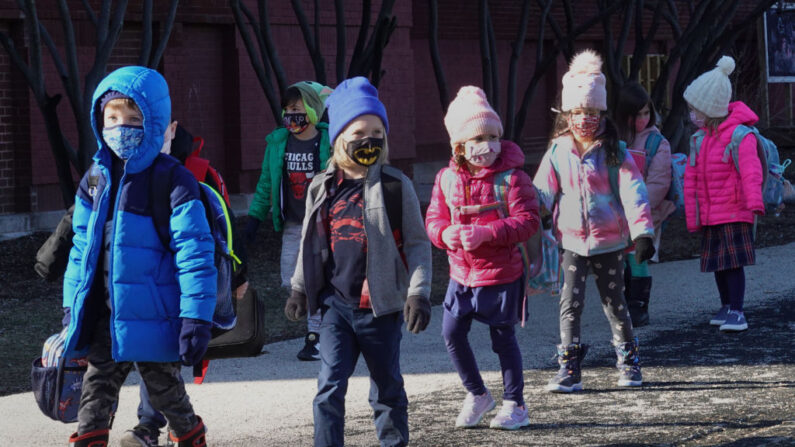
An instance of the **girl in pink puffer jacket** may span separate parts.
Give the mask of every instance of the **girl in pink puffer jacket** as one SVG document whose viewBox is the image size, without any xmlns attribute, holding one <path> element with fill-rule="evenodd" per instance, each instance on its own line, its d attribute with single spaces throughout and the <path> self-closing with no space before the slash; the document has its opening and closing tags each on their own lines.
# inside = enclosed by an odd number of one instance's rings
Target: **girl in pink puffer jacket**
<svg viewBox="0 0 795 447">
<path fill-rule="evenodd" d="M 676 208 L 672 201 L 665 199 L 671 184 L 671 151 L 669 143 L 656 126 L 658 115 L 648 94 L 642 85 L 634 80 L 625 84 L 620 90 L 615 115 L 619 136 L 625 141 L 643 177 L 646 186 L 654 224 L 654 240 L 655 254 L 650 260 L 657 262 L 663 222 Z M 648 262 L 638 263 L 633 252 L 626 256 L 626 265 L 624 281 L 625 285 L 624 295 L 628 305 L 633 327 L 637 328 L 649 324 L 648 310 L 652 280 L 648 267 Z"/>
<path fill-rule="evenodd" d="M 451 163 L 437 175 L 426 217 L 426 229 L 432 244 L 447 251 L 450 267 L 450 281 L 445 298 L 442 333 L 450 356 L 468 393 L 455 423 L 456 427 L 474 427 L 496 404 L 484 384 L 467 337 L 473 319 L 489 325 L 493 349 L 499 356 L 504 384 L 503 407 L 490 423 L 490 427 L 511 430 L 530 425 L 523 395 L 522 359 L 513 326 L 523 317 L 524 278 L 522 257 L 516 244 L 530 238 L 539 228 L 538 204 L 531 180 L 523 170 L 524 155 L 518 146 L 508 141 L 499 141 L 503 131 L 499 117 L 489 104 L 481 88 L 469 86 L 460 89 L 456 98 L 450 103 L 445 121 L 453 150 Z M 497 202 L 494 180 L 507 179 L 504 202 Z"/>
<path fill-rule="evenodd" d="M 738 124 L 753 125 L 759 117 L 740 101 L 730 103 L 732 88 L 728 77 L 736 65 L 732 57 L 724 56 L 719 60 L 716 68 L 701 75 L 688 86 L 683 95 L 690 109 L 690 120 L 705 133 L 699 148 L 691 140 L 691 157 L 685 172 L 684 197 L 687 226 L 691 232 L 702 231 L 701 272 L 714 272 L 722 306 L 709 322 L 720 327 L 720 331 L 744 331 L 748 326 L 743 311 L 745 283 L 744 266 L 755 264 L 755 257 L 752 230 L 755 215 L 765 214 L 762 193 L 763 168 L 757 152 L 757 140 L 750 132 L 739 144 L 737 169 L 733 160 L 724 153 Z"/>
<path fill-rule="evenodd" d="M 618 386 L 642 386 L 642 377 L 637 343 L 623 293 L 624 251 L 634 240 L 637 260 L 642 263 L 654 254 L 652 242 L 653 228 L 646 188 L 631 156 L 621 149 L 617 129 L 606 115 L 607 107 L 606 79 L 601 70 L 602 60 L 596 53 L 587 50 L 575 56 L 562 80 L 561 110 L 556 120 L 553 137 L 536 173 L 534 182 L 547 209 L 553 212 L 555 230 L 562 252 L 563 284 L 560 297 L 560 328 L 561 344 L 557 346 L 560 370 L 547 384 L 547 390 L 553 392 L 570 392 L 583 390 L 580 364 L 587 351 L 587 346 L 580 341 L 580 323 L 585 301 L 585 283 L 590 269 L 594 272 L 604 311 L 610 323 L 619 372 Z M 611 179 L 611 171 L 617 174 Z"/>
</svg>

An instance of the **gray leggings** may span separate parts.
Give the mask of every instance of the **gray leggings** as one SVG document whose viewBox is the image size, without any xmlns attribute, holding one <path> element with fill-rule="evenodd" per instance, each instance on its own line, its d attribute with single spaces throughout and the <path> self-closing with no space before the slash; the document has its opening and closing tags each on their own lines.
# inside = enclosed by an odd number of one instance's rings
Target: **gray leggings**
<svg viewBox="0 0 795 447">
<path fill-rule="evenodd" d="M 581 344 L 580 337 L 581 316 L 584 308 L 585 294 L 585 283 L 589 268 L 593 270 L 600 295 L 604 312 L 609 321 L 614 344 L 633 341 L 633 330 L 623 291 L 624 254 L 620 251 L 586 257 L 564 249 L 562 262 L 563 278 L 563 285 L 560 296 L 560 329 L 561 341 L 562 345 Z"/>
</svg>

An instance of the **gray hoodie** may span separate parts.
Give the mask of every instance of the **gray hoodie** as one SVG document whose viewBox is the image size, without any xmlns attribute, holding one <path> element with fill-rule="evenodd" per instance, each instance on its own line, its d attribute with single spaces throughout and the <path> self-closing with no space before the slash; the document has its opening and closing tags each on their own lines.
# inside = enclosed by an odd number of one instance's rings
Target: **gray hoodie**
<svg viewBox="0 0 795 447">
<path fill-rule="evenodd" d="M 372 308 L 374 316 L 380 316 L 403 310 L 406 297 L 417 295 L 428 299 L 430 293 L 431 271 L 431 246 L 426 234 L 418 200 L 411 181 L 399 170 L 387 165 L 383 166 L 384 173 L 402 180 L 402 227 L 403 251 L 406 261 L 405 265 L 394 239 L 387 214 L 381 180 L 381 166 L 377 165 L 369 169 L 364 184 L 364 225 L 367 242 L 366 276 L 369 287 Z M 315 176 L 307 192 L 307 211 L 303 223 L 301 243 L 296 269 L 291 281 L 292 289 L 306 294 L 310 313 L 314 313 L 320 306 L 318 296 L 325 286 L 324 264 L 328 261 L 330 253 L 326 224 L 327 210 L 326 202 L 328 190 L 335 178 L 336 169 L 330 168 Z"/>
</svg>

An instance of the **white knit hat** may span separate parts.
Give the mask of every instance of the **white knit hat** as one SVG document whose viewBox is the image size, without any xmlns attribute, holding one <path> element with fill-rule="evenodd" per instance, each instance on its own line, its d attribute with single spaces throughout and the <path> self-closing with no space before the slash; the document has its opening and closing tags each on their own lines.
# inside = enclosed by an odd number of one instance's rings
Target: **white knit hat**
<svg viewBox="0 0 795 447">
<path fill-rule="evenodd" d="M 602 111 L 607 111 L 606 79 L 601 70 L 602 60 L 598 54 L 591 50 L 584 50 L 575 56 L 571 62 L 568 72 L 563 75 L 562 80 L 561 109 L 565 112 L 577 108 L 592 108 Z"/>
<path fill-rule="evenodd" d="M 684 99 L 694 108 L 703 113 L 710 118 L 718 118 L 728 116 L 728 107 L 732 94 L 732 88 L 729 76 L 733 71 L 735 67 L 735 63 L 734 59 L 728 56 L 722 56 L 718 62 L 716 68 L 702 74 L 691 83 L 686 89 L 683 95 Z"/>
</svg>

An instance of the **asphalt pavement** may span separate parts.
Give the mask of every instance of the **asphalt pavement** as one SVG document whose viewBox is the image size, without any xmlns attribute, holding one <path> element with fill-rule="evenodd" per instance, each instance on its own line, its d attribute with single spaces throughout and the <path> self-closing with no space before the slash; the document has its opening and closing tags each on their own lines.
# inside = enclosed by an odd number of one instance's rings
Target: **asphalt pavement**
<svg viewBox="0 0 795 447">
<path fill-rule="evenodd" d="M 442 309 L 435 306 L 428 330 L 418 335 L 403 332 L 401 363 L 408 396 L 411 445 L 424 446 L 672 445 L 795 446 L 795 274 L 795 243 L 757 250 L 757 265 L 746 269 L 746 313 L 750 330 L 735 334 L 721 333 L 707 322 L 719 306 L 713 275 L 700 273 L 698 259 L 652 265 L 651 325 L 638 329 L 645 386 L 635 390 L 615 387 L 616 373 L 608 323 L 601 309 L 592 275 L 589 280 L 582 329 L 583 341 L 592 345 L 583 365 L 585 391 L 571 396 L 544 392 L 544 384 L 555 373 L 554 346 L 558 340 L 558 298 L 543 294 L 529 299 L 530 316 L 525 327 L 517 330 L 525 368 L 525 396 L 530 413 L 531 427 L 511 433 L 487 429 L 491 413 L 476 430 L 455 430 L 453 424 L 465 393 L 448 357 L 440 334 Z M 204 385 L 186 385 L 195 409 L 208 425 L 207 444 L 217 446 L 303 446 L 312 444 L 312 404 L 319 362 L 301 362 L 294 357 L 303 344 L 302 338 L 267 345 L 261 357 L 212 361 Z M 54 422 L 40 413 L 30 392 L 0 397 L 0 446 L 64 446 L 77 425 Z M 358 365 L 347 394 L 346 446 L 377 446 L 368 399 L 369 382 L 363 360 Z M 498 359 L 491 349 L 487 327 L 476 323 L 469 336 L 485 380 L 499 404 L 501 385 Z M 123 388 L 110 444 L 116 446 L 121 433 L 135 425 L 138 400 L 138 376 L 133 373 Z M 189 368 L 183 371 L 189 383 Z"/>
</svg>

